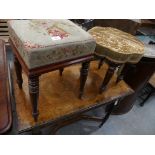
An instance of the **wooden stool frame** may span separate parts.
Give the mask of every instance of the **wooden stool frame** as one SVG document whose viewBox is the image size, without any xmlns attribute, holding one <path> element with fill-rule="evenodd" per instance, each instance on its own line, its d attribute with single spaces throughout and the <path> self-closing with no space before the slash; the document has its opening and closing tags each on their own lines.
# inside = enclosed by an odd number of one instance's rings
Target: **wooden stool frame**
<svg viewBox="0 0 155 155">
<path fill-rule="evenodd" d="M 55 63 L 48 65 L 32 69 L 28 69 L 27 65 L 25 63 L 21 57 L 18 51 L 14 45 L 11 39 L 9 39 L 10 44 L 13 50 L 14 56 L 14 63 L 16 72 L 17 80 L 18 85 L 21 90 L 22 88 L 22 82 L 23 84 L 22 75 L 22 70 L 27 74 L 28 78 L 29 92 L 31 100 L 33 112 L 32 113 L 33 116 L 35 121 L 37 121 L 39 113 L 38 108 L 39 89 L 39 76 L 41 76 L 41 74 L 47 73 L 51 71 L 58 70 L 59 68 L 60 72 L 60 76 L 61 74 L 62 76 L 63 68 L 74 64 L 81 63 L 82 63 L 82 65 L 80 77 L 80 87 L 79 98 L 81 99 L 83 95 L 84 91 L 84 88 L 88 73 L 90 61 L 93 60 L 93 54 L 88 55 L 81 57 L 76 58 L 61 62 Z"/>
<path fill-rule="evenodd" d="M 125 70 L 123 69 L 125 65 L 125 63 L 116 63 L 109 60 L 104 57 L 99 56 L 95 55 L 96 59 L 99 59 L 98 69 L 100 69 L 103 63 L 106 62 L 109 66 L 109 67 L 106 74 L 101 86 L 99 90 L 100 95 L 105 89 L 106 89 L 107 85 L 108 84 L 116 69 L 118 68 L 117 74 L 117 78 L 116 83 L 117 83 L 121 80 L 123 80 L 123 77 L 125 73 Z"/>
</svg>

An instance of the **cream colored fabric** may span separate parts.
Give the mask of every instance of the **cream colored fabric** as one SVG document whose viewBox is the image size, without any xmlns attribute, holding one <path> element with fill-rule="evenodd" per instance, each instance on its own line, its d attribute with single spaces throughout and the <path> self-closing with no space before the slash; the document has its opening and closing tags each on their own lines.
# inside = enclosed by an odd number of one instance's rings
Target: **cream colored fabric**
<svg viewBox="0 0 155 155">
<path fill-rule="evenodd" d="M 29 69 L 44 66 L 50 64 L 67 60 L 91 54 L 94 52 L 96 44 L 95 41 L 91 35 L 72 22 L 68 20 L 62 20 L 58 19 L 60 20 L 12 20 L 8 22 L 9 30 L 10 37 L 14 44 L 17 49 L 18 49 L 19 53 L 25 62 Z"/>
</svg>

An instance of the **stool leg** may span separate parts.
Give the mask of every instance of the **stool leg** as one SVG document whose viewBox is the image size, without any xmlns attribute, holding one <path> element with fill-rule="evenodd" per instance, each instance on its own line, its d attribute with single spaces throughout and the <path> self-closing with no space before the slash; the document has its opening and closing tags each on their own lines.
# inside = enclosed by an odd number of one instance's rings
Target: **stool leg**
<svg viewBox="0 0 155 155">
<path fill-rule="evenodd" d="M 23 81 L 22 76 L 22 69 L 21 65 L 18 60 L 16 56 L 14 54 L 14 63 L 17 80 L 17 83 L 20 89 L 22 89 L 22 85 Z"/>
<path fill-rule="evenodd" d="M 37 121 L 39 113 L 38 109 L 38 105 L 39 91 L 39 76 L 30 76 L 29 79 L 29 92 L 32 105 L 32 110 L 33 110 L 32 114 L 34 118 L 35 121 Z"/>
<path fill-rule="evenodd" d="M 116 68 L 116 66 L 114 65 L 110 65 L 104 79 L 99 91 L 100 95 L 102 92 L 103 91 L 107 88 L 106 87 L 110 80 L 112 76 L 113 75 Z"/>
<path fill-rule="evenodd" d="M 125 72 L 124 68 L 125 64 L 122 64 L 119 68 L 117 74 L 117 78 L 116 83 L 117 83 L 122 80 L 123 80 L 123 75 L 124 77 Z"/>
<path fill-rule="evenodd" d="M 105 58 L 101 58 L 98 65 L 98 69 L 100 69 L 103 63 L 104 59 Z"/>
<path fill-rule="evenodd" d="M 88 73 L 90 62 L 84 62 L 83 64 L 82 62 L 82 67 L 80 73 L 80 91 L 79 98 L 81 99 L 83 95 L 84 91 L 84 88 L 86 81 Z"/>
<path fill-rule="evenodd" d="M 64 70 L 64 68 L 60 68 L 59 71 L 60 76 L 62 76 L 62 74 Z"/>
</svg>

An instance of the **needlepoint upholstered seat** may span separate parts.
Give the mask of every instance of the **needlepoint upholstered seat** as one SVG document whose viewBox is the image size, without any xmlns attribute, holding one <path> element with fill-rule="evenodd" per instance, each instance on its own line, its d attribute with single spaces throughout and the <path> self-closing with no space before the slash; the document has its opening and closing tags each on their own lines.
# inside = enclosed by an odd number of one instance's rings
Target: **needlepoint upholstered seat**
<svg viewBox="0 0 155 155">
<path fill-rule="evenodd" d="M 18 51 L 23 60 L 29 69 L 31 69 L 62 61 L 79 57 L 91 54 L 94 52 L 95 44 L 94 40 L 90 35 L 90 34 L 86 32 L 82 29 L 70 21 L 68 20 L 12 20 L 10 21 L 9 22 L 9 31 L 10 37 L 11 39 Z"/>
<path fill-rule="evenodd" d="M 109 27 L 98 27 L 98 26 L 89 30 L 89 33 L 93 36 L 96 41 L 96 46 L 95 55 L 101 58 L 101 60 L 99 64 L 99 68 L 101 67 L 103 60 L 104 57 L 108 62 L 110 65 L 109 69 L 106 75 L 103 83 L 101 87 L 100 92 L 105 89 L 105 87 L 109 81 L 109 80 L 113 73 L 116 67 L 118 67 L 121 63 L 121 66 L 124 66 L 124 63 L 137 63 L 142 57 L 144 53 L 144 46 L 142 42 L 138 40 L 135 36 L 132 35 L 122 31 L 115 28 Z M 120 79 L 122 79 L 122 75 L 121 73 L 122 67 L 120 67 L 119 76 Z"/>
<path fill-rule="evenodd" d="M 29 91 L 33 108 L 33 115 L 36 121 L 38 116 L 38 111 L 37 107 L 39 92 L 39 76 L 44 73 L 54 70 L 59 69 L 62 75 L 63 68 L 70 65 L 77 63 L 82 63 L 81 73 L 80 78 L 80 98 L 82 97 L 83 91 L 87 76 L 88 72 L 89 62 L 93 58 L 93 54 L 95 49 L 96 43 L 92 36 L 81 28 L 72 22 L 68 20 L 62 20 L 10 20 L 8 23 L 10 39 L 10 43 L 13 49 L 15 56 L 15 66 L 17 77 L 17 82 L 20 88 L 22 88 L 22 78 L 21 71 L 22 69 L 27 73 L 29 82 Z"/>
</svg>

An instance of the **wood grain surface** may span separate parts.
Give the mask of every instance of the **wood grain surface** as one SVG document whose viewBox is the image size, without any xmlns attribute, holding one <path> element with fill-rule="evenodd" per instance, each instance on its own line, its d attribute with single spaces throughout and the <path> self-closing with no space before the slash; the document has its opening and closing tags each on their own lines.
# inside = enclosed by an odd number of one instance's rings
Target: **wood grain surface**
<svg viewBox="0 0 155 155">
<path fill-rule="evenodd" d="M 80 112 L 84 112 L 105 104 L 118 98 L 124 96 L 133 92 L 131 88 L 123 81 L 120 81 L 116 86 L 115 83 L 116 78 L 114 75 L 111 80 L 106 91 L 99 96 L 99 88 L 104 77 L 108 66 L 104 64 L 99 71 L 98 68 L 98 62 L 91 62 L 90 69 L 85 89 L 84 97 L 81 101 L 78 97 L 79 91 L 79 86 L 80 69 L 81 65 L 75 65 L 65 68 L 62 76 L 59 76 L 59 71 L 55 71 L 45 74 L 40 77 L 40 88 L 39 105 L 39 109 L 40 113 L 37 124 L 35 123 L 32 116 L 32 112 L 30 100 L 28 90 L 28 81 L 27 77 L 24 73 L 22 74 L 23 78 L 23 89 L 21 90 L 19 89 L 15 80 L 15 74 L 13 70 L 15 99 L 16 101 L 16 107 L 18 119 L 18 130 L 19 132 L 47 122 L 57 120 L 69 116 L 71 116 Z"/>
<path fill-rule="evenodd" d="M 6 57 L 5 45 L 4 41 L 0 40 L 0 134 L 2 134 L 9 130 L 10 126 L 11 128 L 12 120 L 11 109 L 9 93 L 9 89 L 8 85 L 9 87 L 8 80 L 8 70 L 7 66 Z"/>
</svg>

